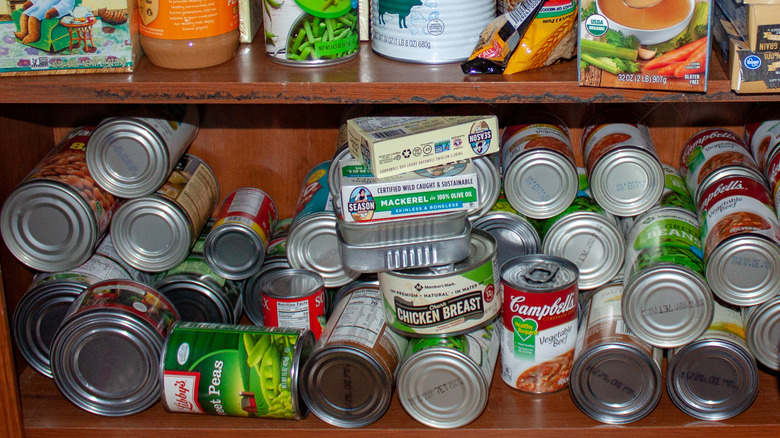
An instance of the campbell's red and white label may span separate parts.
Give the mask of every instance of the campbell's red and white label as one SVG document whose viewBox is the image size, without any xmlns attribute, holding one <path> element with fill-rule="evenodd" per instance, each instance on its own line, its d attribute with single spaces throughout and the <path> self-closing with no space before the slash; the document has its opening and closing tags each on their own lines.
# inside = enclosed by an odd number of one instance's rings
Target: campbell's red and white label
<svg viewBox="0 0 780 438">
<path fill-rule="evenodd" d="M 772 153 L 780 143 L 780 120 L 769 116 L 768 119 L 760 120 L 750 120 L 745 126 L 745 141 L 757 163 L 762 169 L 766 169 L 767 161 Z"/>
<path fill-rule="evenodd" d="M 768 181 L 768 186 L 771 192 L 776 195 L 778 186 L 780 185 L 780 148 L 778 148 L 769 158 L 766 164 L 765 172 L 764 173 Z"/>
<path fill-rule="evenodd" d="M 264 191 L 254 188 L 245 187 L 235 190 L 225 199 L 213 228 L 217 228 L 225 224 L 239 224 L 251 228 L 260 238 L 267 249 L 269 240 L 278 219 L 278 210 L 273 200 Z"/>
<path fill-rule="evenodd" d="M 650 134 L 649 129 L 646 125 L 640 124 L 616 123 L 587 125 L 583 130 L 582 137 L 582 149 L 588 175 L 591 175 L 596 164 L 602 157 L 621 147 L 629 147 L 646 151 L 654 156 L 657 156 Z"/>
<path fill-rule="evenodd" d="M 286 298 L 276 298 L 262 293 L 264 325 L 271 327 L 289 327 L 310 329 L 314 333 L 315 339 L 319 339 L 325 325 L 325 289 L 322 287 L 304 297 Z"/>
<path fill-rule="evenodd" d="M 200 406 L 197 397 L 199 385 L 200 373 L 179 372 L 165 371 L 163 378 L 163 398 L 166 402 L 166 406 L 170 411 L 188 413 L 203 414 L 204 412 Z"/>
</svg>

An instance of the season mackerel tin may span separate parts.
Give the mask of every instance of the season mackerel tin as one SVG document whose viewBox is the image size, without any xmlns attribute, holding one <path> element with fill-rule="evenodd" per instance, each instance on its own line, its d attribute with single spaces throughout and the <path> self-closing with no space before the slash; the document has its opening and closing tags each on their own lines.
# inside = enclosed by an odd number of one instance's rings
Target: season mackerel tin
<svg viewBox="0 0 780 438">
<path fill-rule="evenodd" d="M 319 339 L 325 325 L 326 299 L 324 284 L 321 276 L 314 272 L 301 269 L 277 269 L 266 274 L 259 281 L 258 287 L 261 292 L 264 325 L 272 327 L 285 327 L 306 328 L 313 332 L 315 339 Z"/>
<path fill-rule="evenodd" d="M 480 230 L 471 230 L 471 249 L 467 258 L 450 265 L 378 273 L 388 327 L 399 334 L 412 337 L 442 337 L 456 335 L 484 327 L 497 316 L 501 309 L 501 293 L 494 283 L 498 276 L 498 268 L 495 261 L 497 245 L 495 239 L 489 234 Z"/>
</svg>

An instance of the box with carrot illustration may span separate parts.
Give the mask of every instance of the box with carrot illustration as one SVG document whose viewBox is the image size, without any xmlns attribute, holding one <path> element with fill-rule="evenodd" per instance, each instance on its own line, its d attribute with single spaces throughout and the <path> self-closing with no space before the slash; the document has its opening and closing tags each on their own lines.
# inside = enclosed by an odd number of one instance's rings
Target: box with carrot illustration
<svg viewBox="0 0 780 438">
<path fill-rule="evenodd" d="M 711 6 L 710 0 L 583 0 L 580 6 L 579 85 L 584 86 L 701 92 L 706 92 L 710 54 L 710 28 Z"/>
</svg>

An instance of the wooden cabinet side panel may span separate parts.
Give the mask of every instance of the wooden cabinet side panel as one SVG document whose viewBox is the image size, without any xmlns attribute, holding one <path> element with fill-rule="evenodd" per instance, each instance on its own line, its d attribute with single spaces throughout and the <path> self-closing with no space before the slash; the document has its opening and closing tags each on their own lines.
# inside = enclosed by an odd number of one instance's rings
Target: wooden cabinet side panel
<svg viewBox="0 0 780 438">
<path fill-rule="evenodd" d="M 9 326 L 9 316 L 1 283 L 0 286 L 0 320 L 0 435 L 7 437 L 21 437 L 23 434 L 22 415 L 17 378 L 15 370 L 12 344 Z"/>
</svg>

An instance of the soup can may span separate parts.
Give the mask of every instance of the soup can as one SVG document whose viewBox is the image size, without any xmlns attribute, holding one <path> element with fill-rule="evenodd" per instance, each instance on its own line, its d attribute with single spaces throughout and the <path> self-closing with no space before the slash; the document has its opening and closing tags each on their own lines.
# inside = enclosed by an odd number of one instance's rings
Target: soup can
<svg viewBox="0 0 780 438">
<path fill-rule="evenodd" d="M 480 0 L 445 2 L 424 2 L 420 0 L 405 1 L 397 0 L 371 0 L 370 10 L 372 35 L 371 46 L 376 53 L 392 59 L 417 63 L 434 64 L 459 62 L 467 60 L 477 43 L 481 32 L 496 17 L 496 2 L 489 0 Z"/>
<path fill-rule="evenodd" d="M 401 364 L 398 369 L 397 386 L 398 397 L 402 407 L 414 419 L 427 426 L 442 429 L 449 429 L 463 426 L 478 418 L 486 407 L 499 351 L 499 340 L 495 330 L 495 324 L 490 324 L 481 329 L 462 335 L 433 339 L 417 338 L 410 341 Z"/>
<path fill-rule="evenodd" d="M 769 191 L 774 194 L 775 200 L 777 199 L 778 188 L 780 185 L 780 147 L 777 147 L 772 151 L 767 160 L 764 175 L 767 179 Z"/>
<path fill-rule="evenodd" d="M 738 309 L 720 305 L 716 303 L 713 322 L 700 338 L 682 347 L 669 350 L 666 384 L 668 394 L 673 403 L 682 411 L 691 416 L 704 420 L 721 420 L 733 417 L 745 411 L 755 400 L 759 387 L 759 376 L 755 358 L 750 354 L 745 338 L 745 332 L 741 315 Z"/>
<path fill-rule="evenodd" d="M 135 198 L 151 194 L 163 185 L 178 162 L 198 133 L 199 125 L 198 111 L 195 105 L 177 105 L 146 106 L 126 115 L 104 119 L 95 129 L 86 155 L 87 165 L 96 182 L 104 189 L 115 196 L 123 198 Z"/>
<path fill-rule="evenodd" d="M 501 377 L 509 386 L 524 392 L 535 393 L 547 393 L 564 389 L 568 385 L 577 334 L 578 270 L 574 264 L 564 258 L 542 255 L 514 257 L 501 267 L 501 286 L 504 297 L 499 333 L 501 340 Z"/>
<path fill-rule="evenodd" d="M 324 2 L 298 2 L 268 1 L 263 9 L 263 19 L 266 36 L 266 52 L 272 61 L 291 66 L 320 66 L 338 63 L 354 58 L 359 52 L 358 10 L 356 2 L 344 2 L 336 0 L 328 0 Z"/>
<path fill-rule="evenodd" d="M 777 148 L 780 143 L 780 115 L 772 105 L 756 108 L 749 114 L 744 127 L 744 140 L 761 170 L 767 169 L 767 164 L 769 157 Z"/>
<path fill-rule="evenodd" d="M 151 195 L 130 200 L 120 208 L 111 224 L 111 234 L 117 251 L 125 261 L 136 268 L 145 271 L 158 272 L 173 268 L 186 259 L 197 238 L 209 219 L 219 199 L 219 189 L 217 179 L 210 167 L 199 158 L 189 154 L 185 154 L 163 186 Z"/>
<path fill-rule="evenodd" d="M 51 364 L 54 381 L 64 396 L 77 406 L 91 413 L 107 416 L 119 416 L 135 414 L 152 406 L 160 399 L 159 363 L 164 341 L 172 324 L 178 320 L 178 314 L 169 301 L 155 290 L 141 283 L 127 280 L 109 280 L 92 285 L 73 302 L 52 343 L 51 354 Z"/>
<path fill-rule="evenodd" d="M 94 127 L 81 127 L 71 131 L 53 149 L 24 179 L 8 196 L 0 214 L 0 228 L 7 247 L 18 260 L 35 270 L 53 272 L 69 270 L 87 262 L 108 228 L 110 222 L 120 204 L 120 200 L 98 186 L 87 168 L 85 151 L 93 133 Z"/>
<path fill-rule="evenodd" d="M 780 288 L 780 229 L 775 215 L 773 199 L 763 181 L 754 177 L 755 171 L 734 167 L 720 178 L 707 181 L 707 185 L 702 188 L 699 204 L 699 220 L 703 244 L 706 279 L 713 292 L 724 301 L 732 305 L 745 306 L 760 304 L 775 295 Z"/>
<path fill-rule="evenodd" d="M 585 126 L 582 133 L 582 150 L 593 197 L 606 211 L 618 216 L 634 216 L 646 211 L 660 199 L 663 191 L 664 173 L 647 126 L 637 121 L 635 116 L 609 112 L 598 115 Z"/>
<path fill-rule="evenodd" d="M 277 260 L 267 260 L 256 274 L 249 278 L 243 281 L 242 292 L 242 299 L 244 312 L 253 325 L 264 326 L 262 290 L 259 286 L 260 282 L 266 274 L 279 269 L 292 269 L 286 259 L 279 259 Z"/>
<path fill-rule="evenodd" d="M 226 197 L 214 225 L 206 238 L 204 252 L 206 260 L 213 270 L 221 276 L 234 280 L 245 279 L 259 270 L 264 260 L 273 228 L 278 218 L 278 210 L 273 200 L 262 190 L 245 186 L 236 190 Z"/>
<path fill-rule="evenodd" d="M 179 322 L 172 327 L 165 343 L 159 364 L 163 406 L 170 412 L 258 418 L 302 419 L 309 413 L 301 397 L 300 387 L 301 368 L 311 351 L 314 342 L 310 331 L 303 329 L 189 322 Z"/>
<path fill-rule="evenodd" d="M 503 167 L 503 185 L 507 200 L 519 213 L 534 219 L 546 219 L 557 215 L 567 208 L 575 198 L 578 190 L 578 175 L 569 130 L 563 122 L 552 114 L 543 113 L 524 117 L 529 123 L 507 126 L 502 137 L 501 160 Z"/>
<path fill-rule="evenodd" d="M 649 345 L 631 332 L 623 321 L 621 299 L 623 291 L 622 282 L 614 282 L 595 290 L 583 305 L 570 382 L 570 394 L 576 406 L 588 416 L 603 423 L 624 424 L 639 420 L 654 410 L 660 400 L 662 392 L 662 381 L 661 366 L 663 358 L 663 350 Z"/>
<path fill-rule="evenodd" d="M 315 272 L 299 269 L 276 269 L 264 275 L 257 285 L 261 292 L 263 321 L 266 326 L 275 327 L 285 327 L 306 328 L 313 332 L 315 339 L 319 339 L 325 325 L 326 299 L 324 284 L 321 276 Z"/>
<path fill-rule="evenodd" d="M 499 277 L 495 261 L 497 245 L 492 236 L 482 230 L 472 230 L 469 256 L 464 260 L 448 265 L 377 273 L 382 293 L 387 324 L 390 329 L 401 335 L 413 337 L 442 337 L 458 335 L 481 328 L 491 323 L 501 310 L 501 291 L 495 287 L 494 281 Z"/>
<path fill-rule="evenodd" d="M 531 222 L 509 205 L 505 197 L 501 195 L 491 210 L 481 217 L 473 222 L 473 227 L 489 233 L 497 242 L 496 266 L 500 267 L 509 259 L 519 255 L 539 254 L 541 245 L 538 233 Z"/>
<path fill-rule="evenodd" d="M 730 166 L 746 167 L 761 172 L 748 148 L 739 136 L 730 130 L 719 128 L 709 128 L 701 131 L 690 138 L 683 147 L 680 158 L 680 171 L 685 179 L 688 190 L 694 199 L 699 199 L 702 184 L 708 176 L 718 169 Z"/>
<path fill-rule="evenodd" d="M 354 428 L 366 426 L 381 418 L 388 408 L 392 398 L 396 370 L 409 341 L 389 330 L 382 313 L 382 297 L 377 282 L 352 282 L 340 290 L 332 313 L 321 336 L 303 369 L 300 382 L 303 398 L 313 414 L 325 422 L 339 427 Z"/>
<path fill-rule="evenodd" d="M 705 280 L 698 220 L 694 214 L 686 210 L 660 206 L 645 213 L 637 219 L 627 236 L 626 245 L 626 259 L 625 286 L 622 297 L 623 315 L 625 322 L 634 334 L 653 346 L 664 348 L 680 347 L 697 339 L 710 325 L 713 315 L 713 301 L 712 294 Z"/>
<path fill-rule="evenodd" d="M 755 358 L 763 365 L 775 371 L 780 371 L 780 295 L 776 295 L 760 305 L 741 307 L 747 342 L 749 349 Z"/>
</svg>

